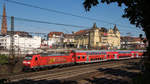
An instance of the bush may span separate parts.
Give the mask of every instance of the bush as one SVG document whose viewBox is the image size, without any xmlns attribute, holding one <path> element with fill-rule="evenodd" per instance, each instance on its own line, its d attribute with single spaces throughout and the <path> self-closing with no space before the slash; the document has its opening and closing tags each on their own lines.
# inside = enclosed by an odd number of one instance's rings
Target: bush
<svg viewBox="0 0 150 84">
<path fill-rule="evenodd" d="M 0 64 L 4 64 L 8 63 L 8 55 L 0 54 Z"/>
</svg>

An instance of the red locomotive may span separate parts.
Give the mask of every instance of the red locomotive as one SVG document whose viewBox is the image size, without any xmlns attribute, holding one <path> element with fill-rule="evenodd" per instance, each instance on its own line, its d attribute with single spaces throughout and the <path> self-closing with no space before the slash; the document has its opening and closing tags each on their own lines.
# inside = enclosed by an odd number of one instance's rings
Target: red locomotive
<svg viewBox="0 0 150 84">
<path fill-rule="evenodd" d="M 72 50 L 71 52 L 67 53 L 59 53 L 55 54 L 51 53 L 51 54 L 46 53 L 40 54 L 26 55 L 26 56 L 23 61 L 24 69 L 37 69 L 47 67 L 65 65 L 81 63 L 90 63 L 103 61 L 112 60 L 129 59 L 133 58 L 137 58 L 142 57 L 144 50 Z"/>
</svg>

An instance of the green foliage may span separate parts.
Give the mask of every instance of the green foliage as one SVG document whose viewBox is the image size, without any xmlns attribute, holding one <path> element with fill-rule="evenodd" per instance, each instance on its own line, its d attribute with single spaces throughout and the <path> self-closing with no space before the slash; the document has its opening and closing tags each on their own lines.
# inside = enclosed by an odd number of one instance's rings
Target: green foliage
<svg viewBox="0 0 150 84">
<path fill-rule="evenodd" d="M 4 64 L 8 63 L 8 55 L 0 54 L 0 64 Z"/>
</svg>

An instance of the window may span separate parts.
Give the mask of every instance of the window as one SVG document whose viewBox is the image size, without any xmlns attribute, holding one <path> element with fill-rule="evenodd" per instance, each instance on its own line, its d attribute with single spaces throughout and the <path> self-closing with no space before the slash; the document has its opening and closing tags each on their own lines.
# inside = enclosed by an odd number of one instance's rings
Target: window
<svg viewBox="0 0 150 84">
<path fill-rule="evenodd" d="M 35 60 L 37 61 L 38 59 L 36 56 Z"/>
<path fill-rule="evenodd" d="M 23 59 L 27 60 L 31 60 L 32 58 L 33 57 L 28 55 Z"/>
<path fill-rule="evenodd" d="M 80 59 L 80 56 L 78 56 L 78 59 Z"/>
<path fill-rule="evenodd" d="M 83 60 L 85 57 L 86 56 L 82 56 Z"/>
</svg>

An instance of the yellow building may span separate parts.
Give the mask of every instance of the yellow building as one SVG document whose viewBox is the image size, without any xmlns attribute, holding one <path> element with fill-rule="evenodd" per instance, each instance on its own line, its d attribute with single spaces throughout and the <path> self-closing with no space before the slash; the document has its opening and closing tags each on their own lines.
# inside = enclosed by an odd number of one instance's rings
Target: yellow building
<svg viewBox="0 0 150 84">
<path fill-rule="evenodd" d="M 75 40 L 77 48 L 100 48 L 104 47 L 108 49 L 119 49 L 120 47 L 120 33 L 117 27 L 116 28 L 116 24 L 113 29 L 106 30 L 108 29 L 101 27 L 103 28 L 98 28 L 96 25 L 96 23 L 94 23 L 93 27 L 90 29 L 85 30 L 81 30 L 77 32 L 73 35 L 75 35 Z"/>
</svg>

